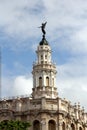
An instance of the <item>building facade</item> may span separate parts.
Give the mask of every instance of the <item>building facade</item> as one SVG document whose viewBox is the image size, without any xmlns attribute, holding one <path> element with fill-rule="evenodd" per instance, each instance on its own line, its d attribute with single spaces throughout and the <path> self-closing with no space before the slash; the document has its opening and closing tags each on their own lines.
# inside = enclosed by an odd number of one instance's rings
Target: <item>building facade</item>
<svg viewBox="0 0 87 130">
<path fill-rule="evenodd" d="M 54 63 L 52 63 L 51 54 L 51 48 L 46 39 L 44 35 L 43 35 L 42 39 L 37 48 L 36 52 L 37 56 L 37 60 L 33 65 L 32 73 L 33 77 L 33 85 L 32 92 L 31 96 L 21 97 L 6 99 L 1 99 L 0 102 L 0 121 L 7 120 L 18 120 L 27 121 L 31 122 L 32 126 L 28 129 L 31 130 L 87 130 L 87 114 L 84 110 L 84 108 L 81 108 L 79 103 L 74 105 L 71 104 L 71 102 L 65 99 L 60 98 L 58 95 L 58 93 L 56 85 L 56 73 L 57 75 L 56 67 Z"/>
</svg>

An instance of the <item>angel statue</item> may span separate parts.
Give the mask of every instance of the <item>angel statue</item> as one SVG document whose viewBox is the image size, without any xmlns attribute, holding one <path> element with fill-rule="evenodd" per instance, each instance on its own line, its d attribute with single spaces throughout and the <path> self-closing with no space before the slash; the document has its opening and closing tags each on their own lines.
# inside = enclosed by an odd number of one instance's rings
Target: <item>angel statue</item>
<svg viewBox="0 0 87 130">
<path fill-rule="evenodd" d="M 41 28 L 43 35 L 45 36 L 46 33 L 45 29 L 45 25 L 46 27 L 47 22 L 43 23 L 42 24 L 39 28 Z"/>
</svg>

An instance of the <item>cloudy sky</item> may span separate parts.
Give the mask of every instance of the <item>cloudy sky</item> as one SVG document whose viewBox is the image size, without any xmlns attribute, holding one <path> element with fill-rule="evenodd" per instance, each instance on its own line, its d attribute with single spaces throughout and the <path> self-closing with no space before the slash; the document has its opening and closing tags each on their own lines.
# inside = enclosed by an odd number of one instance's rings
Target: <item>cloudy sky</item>
<svg viewBox="0 0 87 130">
<path fill-rule="evenodd" d="M 58 89 L 59 96 L 68 99 L 73 103 L 80 102 L 82 107 L 83 105 L 87 111 L 87 102 L 86 104 L 87 96 L 87 0 L 31 0 L 0 0 L 0 39 L 1 59 L 1 97 L 5 97 L 30 94 L 32 90 L 32 64 L 36 59 L 36 55 L 35 51 L 38 45 L 42 38 L 42 33 L 39 27 L 43 21 L 44 22 L 47 21 L 46 30 L 46 38 L 50 45 L 52 49 L 52 59 L 56 64 L 58 73 L 57 74 L 57 81 L 56 85 Z"/>
</svg>

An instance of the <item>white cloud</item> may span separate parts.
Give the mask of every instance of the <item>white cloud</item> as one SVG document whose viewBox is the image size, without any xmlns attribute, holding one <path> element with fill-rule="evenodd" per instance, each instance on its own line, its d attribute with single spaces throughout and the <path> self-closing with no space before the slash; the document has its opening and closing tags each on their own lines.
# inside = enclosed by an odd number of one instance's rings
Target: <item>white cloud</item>
<svg viewBox="0 0 87 130">
<path fill-rule="evenodd" d="M 71 101 L 72 104 L 80 102 L 82 108 L 83 105 L 87 111 L 87 106 L 86 102 L 87 96 L 87 88 L 86 90 L 87 86 L 87 77 L 82 77 L 84 78 L 80 77 L 82 78 L 77 77 L 79 78 L 71 78 L 67 77 L 67 79 L 63 78 L 58 80 L 58 84 L 57 82 L 58 88 L 59 96 L 63 98 L 65 98 L 70 101 Z"/>
<path fill-rule="evenodd" d="M 2 1 L 4 2 L 0 1 L 0 26 L 3 27 L 3 31 L 7 34 L 6 35 L 19 37 L 19 35 L 21 39 L 21 34 L 24 38 L 28 36 L 32 36 L 33 25 L 34 26 L 36 26 L 32 23 L 34 23 L 34 17 L 31 12 L 32 11 L 33 13 L 32 9 L 34 5 L 34 7 L 36 6 L 36 2 L 31 2 L 27 0 L 25 2 L 24 0 L 14 1 L 9 0 L 8 3 L 6 0 Z M 36 19 L 35 20 L 36 22 Z"/>
<path fill-rule="evenodd" d="M 32 90 L 32 86 L 33 82 L 32 84 L 32 78 L 31 78 L 24 76 L 19 76 L 15 78 L 13 88 L 14 92 L 13 90 L 14 95 L 18 95 L 31 94 Z"/>
<path fill-rule="evenodd" d="M 3 29 L 6 34 L 14 37 L 14 36 L 22 38 L 35 37 L 36 37 L 39 32 L 37 28 L 39 25 L 43 20 L 47 20 L 48 22 L 47 28 L 49 36 L 51 32 L 52 33 L 52 35 L 55 33 L 57 38 L 58 36 L 57 30 L 60 29 L 68 28 L 75 29 L 82 27 L 86 27 L 86 23 L 87 21 L 86 17 L 87 13 L 86 14 L 87 6 L 87 1 L 77 0 L 78 1 L 72 0 L 62 0 L 64 1 L 56 0 L 41 0 L 43 1 L 35 0 L 35 1 L 21 0 L 17 1 L 17 0 L 14 1 L 10 0 L 7 2 L 6 0 L 2 1 L 4 2 L 0 1 L 0 26 L 4 28 Z M 22 36 L 24 37 L 21 37 Z"/>
<path fill-rule="evenodd" d="M 18 96 L 23 95 L 30 95 L 32 91 L 32 87 L 33 81 L 32 83 L 32 78 L 24 75 L 21 75 L 14 78 L 14 77 L 3 78 L 4 81 L 2 81 L 2 87 L 3 85 L 2 92 L 2 96 L 5 97 L 17 96 L 20 95 Z"/>
<path fill-rule="evenodd" d="M 86 59 L 82 59 L 82 62 L 81 60 L 77 60 L 73 58 L 73 59 L 68 62 L 68 63 L 61 65 L 57 67 L 58 72 L 57 79 L 57 85 L 59 93 L 60 96 L 66 98 L 72 102 L 73 103 L 78 102 L 76 103 L 80 102 L 82 107 L 83 105 L 87 110 L 87 105 L 85 104 L 87 96 L 87 88 L 86 90 L 87 86 L 87 61 L 84 60 Z"/>
<path fill-rule="evenodd" d="M 0 19 L 4 21 L 1 21 L 0 24 L 3 28 L 4 26 L 4 32 L 8 35 L 13 37 L 18 38 L 18 41 L 13 44 L 9 42 L 8 44 L 10 44 L 10 48 L 17 49 L 18 49 L 19 46 L 24 49 L 29 48 L 33 48 L 35 47 L 35 43 L 37 42 L 32 43 L 32 47 L 31 47 L 30 42 L 28 44 L 25 39 L 29 38 L 29 41 L 30 41 L 30 37 L 33 41 L 34 38 L 36 40 L 37 35 L 39 36 L 40 31 L 37 27 L 40 25 L 43 20 L 47 20 L 48 23 L 46 28 L 48 37 L 47 39 L 49 42 L 49 40 L 53 42 L 53 44 L 52 46 L 58 47 L 64 50 L 66 50 L 70 53 L 76 53 L 74 54 L 81 53 L 86 53 L 87 55 L 87 47 L 86 40 L 87 42 L 86 35 L 86 25 L 87 19 L 84 17 L 82 16 L 86 16 L 87 3 L 85 0 L 84 4 L 82 0 L 78 1 L 73 0 L 62 0 L 64 1 L 56 0 L 44 0 L 40 1 L 36 0 L 34 2 L 32 1 L 27 1 L 25 2 L 24 0 L 20 1 L 16 1 L 14 2 L 10 0 L 9 2 L 5 2 L 7 1 L 5 0 L 0 5 L 2 7 L 0 13 L 1 11 Z M 63 42 L 59 43 L 57 42 L 61 37 L 62 41 Z M 84 27 L 85 31 L 84 30 L 82 34 L 82 30 Z M 36 10 L 36 14 L 35 12 Z M 23 43 L 22 41 L 23 39 Z M 54 41 L 55 39 L 55 43 Z"/>
<path fill-rule="evenodd" d="M 81 28 L 74 33 L 71 39 L 73 43 L 75 41 L 74 45 L 76 49 L 76 50 L 74 48 L 75 52 L 76 52 L 77 49 L 77 52 L 78 50 L 77 54 L 78 52 L 85 53 L 87 54 L 87 36 L 86 35 L 87 31 L 87 27 L 83 28 L 85 27 L 83 27 Z"/>
</svg>

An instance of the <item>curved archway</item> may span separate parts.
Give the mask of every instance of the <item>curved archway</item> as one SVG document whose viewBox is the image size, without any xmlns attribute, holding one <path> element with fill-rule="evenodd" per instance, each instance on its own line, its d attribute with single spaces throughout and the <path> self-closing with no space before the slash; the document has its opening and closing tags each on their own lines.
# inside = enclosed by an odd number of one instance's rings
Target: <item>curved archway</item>
<svg viewBox="0 0 87 130">
<path fill-rule="evenodd" d="M 49 86 L 49 77 L 46 77 L 46 86 Z"/>
<path fill-rule="evenodd" d="M 42 84 L 42 77 L 39 77 L 39 85 L 41 88 Z"/>
<path fill-rule="evenodd" d="M 75 126 L 72 122 L 71 126 L 71 130 L 75 130 Z"/>
<path fill-rule="evenodd" d="M 82 127 L 79 127 L 79 130 L 82 130 Z"/>
<path fill-rule="evenodd" d="M 40 130 L 40 122 L 37 120 L 36 119 L 33 123 L 33 130 Z"/>
<path fill-rule="evenodd" d="M 56 124 L 54 120 L 49 120 L 48 125 L 48 130 L 56 130 Z"/>
<path fill-rule="evenodd" d="M 12 119 L 13 113 L 13 111 L 8 109 L 7 109 L 5 112 L 3 108 L 2 113 L 2 114 L 0 118 L 0 122 L 8 121 Z M 11 115 L 12 115 L 12 116 L 11 117 Z"/>
<path fill-rule="evenodd" d="M 65 130 L 65 122 L 63 122 L 62 126 L 62 130 Z"/>
</svg>

